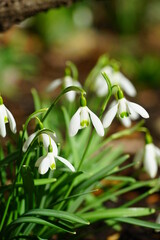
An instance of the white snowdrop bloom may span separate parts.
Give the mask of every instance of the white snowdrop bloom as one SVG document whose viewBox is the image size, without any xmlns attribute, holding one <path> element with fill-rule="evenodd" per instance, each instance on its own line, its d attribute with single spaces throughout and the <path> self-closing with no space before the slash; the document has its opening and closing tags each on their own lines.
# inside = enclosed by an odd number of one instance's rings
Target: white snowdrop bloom
<svg viewBox="0 0 160 240">
<path fill-rule="evenodd" d="M 51 145 L 55 150 L 56 148 L 57 147 L 55 142 L 56 136 L 56 134 L 51 132 L 46 132 L 48 133 L 41 133 L 38 137 L 38 142 L 41 144 L 42 143 L 46 151 L 48 151 L 48 147 Z M 25 142 L 23 146 L 23 152 L 26 152 L 28 148 L 32 142 L 33 140 L 36 136 L 38 132 L 37 130 L 35 133 L 31 134 Z M 58 149 L 56 153 L 56 154 L 58 153 Z"/>
<path fill-rule="evenodd" d="M 9 123 L 10 128 L 13 133 L 15 134 L 17 132 L 15 119 L 14 118 L 11 112 L 7 109 L 3 103 L 3 100 L 1 96 L 0 98 L 0 135 L 3 137 L 7 136 L 6 135 L 6 128 L 5 124 L 8 123 Z"/>
<path fill-rule="evenodd" d="M 103 124 L 104 128 L 108 128 L 112 122 L 115 116 L 117 115 L 118 117 L 126 127 L 130 127 L 131 123 L 131 120 L 133 120 L 137 118 L 138 116 L 139 115 L 143 117 L 144 118 L 149 118 L 149 114 L 148 113 L 144 108 L 137 104 L 129 101 L 122 97 L 117 102 L 113 107 L 111 107 L 105 115 L 103 119 Z"/>
<path fill-rule="evenodd" d="M 80 129 L 82 129 L 86 127 L 90 124 L 90 119 L 96 131 L 99 136 L 104 136 L 104 129 L 102 124 L 99 118 L 86 106 L 81 106 L 83 107 L 79 107 L 79 108 L 76 112 L 71 119 L 69 126 L 69 135 L 71 136 L 75 136 L 79 130 Z"/>
<path fill-rule="evenodd" d="M 158 162 L 160 159 L 160 149 L 156 147 L 153 143 L 150 143 L 145 145 L 144 154 L 144 168 L 147 173 L 148 173 L 151 178 L 152 178 L 156 177 L 158 170 Z"/>
<path fill-rule="evenodd" d="M 38 167 L 38 172 L 41 174 L 45 174 L 49 169 L 50 168 L 51 170 L 55 170 L 56 168 L 56 160 L 58 160 L 64 164 L 73 172 L 75 172 L 75 169 L 71 163 L 67 160 L 57 155 L 58 154 L 58 150 L 56 145 L 52 148 L 52 152 L 48 152 L 47 155 L 41 157 L 36 161 L 35 166 L 36 167 Z"/>
<path fill-rule="evenodd" d="M 76 80 L 75 80 L 70 76 L 66 76 L 62 79 L 57 79 L 55 80 L 48 86 L 47 91 L 49 92 L 54 90 L 61 85 L 63 85 L 64 88 L 70 87 L 72 86 L 81 87 L 81 84 Z M 75 99 L 76 95 L 76 91 L 70 91 L 66 93 L 66 97 L 69 102 L 73 102 Z"/>
<path fill-rule="evenodd" d="M 94 88 L 98 96 L 102 97 L 107 95 L 108 91 L 108 86 L 104 78 L 101 73 L 105 72 L 109 78 L 110 81 L 112 86 L 115 85 L 119 85 L 128 95 L 132 97 L 136 95 L 136 90 L 134 86 L 121 72 L 117 71 L 115 71 L 111 66 L 107 66 L 103 68 L 102 67 L 101 72 L 97 77 L 96 79 Z"/>
</svg>

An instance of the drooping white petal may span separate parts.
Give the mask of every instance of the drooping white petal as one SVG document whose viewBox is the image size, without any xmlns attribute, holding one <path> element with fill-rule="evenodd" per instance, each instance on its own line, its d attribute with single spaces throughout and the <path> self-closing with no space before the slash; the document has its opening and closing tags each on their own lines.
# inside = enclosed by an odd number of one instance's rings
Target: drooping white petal
<svg viewBox="0 0 160 240">
<path fill-rule="evenodd" d="M 87 106 L 88 112 L 89 112 L 92 123 L 96 131 L 99 136 L 104 136 L 104 129 L 102 124 L 100 120 L 96 115 L 97 114 L 94 114 Z"/>
<path fill-rule="evenodd" d="M 106 96 L 108 92 L 108 86 L 103 76 L 100 74 L 96 79 L 94 89 L 95 90 L 97 95 L 100 97 Z"/>
<path fill-rule="evenodd" d="M 130 114 L 130 118 L 133 120 L 137 120 L 139 118 L 139 114 L 135 112 L 132 108 L 129 108 Z"/>
<path fill-rule="evenodd" d="M 116 115 L 118 108 L 118 103 L 110 109 L 109 110 L 105 115 L 102 122 L 103 122 L 103 124 L 104 128 L 108 128 L 112 122 L 114 118 Z"/>
<path fill-rule="evenodd" d="M 44 159 L 41 159 L 40 165 L 38 161 L 38 165 L 39 164 L 38 172 L 41 174 L 45 174 L 48 170 L 50 166 L 50 158 L 48 157 L 48 153 L 47 155 L 42 158 Z M 38 160 L 39 160 L 38 158 L 37 162 Z"/>
<path fill-rule="evenodd" d="M 2 105 L 0 105 L 0 134 L 3 138 L 4 137 L 6 136 L 6 132 L 5 119 L 7 116 L 5 109 L 5 107 L 2 103 Z"/>
<path fill-rule="evenodd" d="M 50 144 L 51 144 L 51 145 L 53 149 L 53 152 L 56 156 L 58 153 L 58 149 L 56 144 L 54 140 L 49 136 L 48 135 L 48 134 L 43 133 L 42 136 L 43 141 L 43 145 L 46 151 L 48 151 L 48 148 Z"/>
<path fill-rule="evenodd" d="M 72 86 L 74 86 L 74 81 L 71 76 L 68 76 L 64 77 L 64 87 L 66 88 Z M 69 100 L 67 101 L 73 102 L 75 100 L 76 92 L 74 91 L 70 91 L 66 93 L 66 98 Z"/>
<path fill-rule="evenodd" d="M 145 149 L 141 149 L 141 150 L 137 152 L 135 156 L 133 162 L 134 160 L 135 164 L 134 167 L 137 168 L 139 168 L 143 160 L 144 150 Z"/>
<path fill-rule="evenodd" d="M 42 157 L 38 158 L 35 164 L 35 167 L 39 167 L 39 165 L 40 165 L 42 161 L 46 156 L 40 156 Z"/>
<path fill-rule="evenodd" d="M 69 135 L 71 136 L 75 136 L 80 128 L 80 118 L 81 106 L 72 117 L 69 125 Z"/>
<path fill-rule="evenodd" d="M 128 101 L 127 102 L 130 110 L 131 107 L 133 110 L 134 111 L 138 113 L 138 114 L 144 118 L 149 118 L 149 114 L 148 113 L 143 107 L 138 104 Z"/>
<path fill-rule="evenodd" d="M 130 80 L 126 78 L 121 72 L 117 72 L 116 74 L 115 72 L 115 77 L 117 80 L 117 82 L 121 87 L 129 96 L 134 97 L 136 94 L 137 93 L 135 88 L 133 84 L 129 81 Z"/>
<path fill-rule="evenodd" d="M 15 133 L 17 132 L 15 119 L 14 118 L 11 112 L 6 108 L 6 111 L 9 123 L 10 127 L 12 132 Z"/>
<path fill-rule="evenodd" d="M 37 133 L 36 131 L 35 133 L 31 134 L 25 142 L 22 149 L 24 153 L 25 151 L 26 153 L 26 151 L 31 143 L 32 141 L 35 137 Z"/>
<path fill-rule="evenodd" d="M 62 83 L 62 80 L 60 79 L 55 79 L 52 83 L 51 81 L 51 85 L 50 83 L 46 90 L 48 92 L 52 91 L 59 87 Z"/>
<path fill-rule="evenodd" d="M 160 157 L 160 149 L 159 148 L 155 146 L 155 150 L 157 157 Z"/>
<path fill-rule="evenodd" d="M 122 124 L 126 127 L 127 127 L 127 128 L 131 126 L 131 121 L 130 117 L 125 117 L 123 118 L 119 118 Z"/>
<path fill-rule="evenodd" d="M 158 171 L 158 164 L 156 160 L 156 158 L 154 146 L 151 142 L 150 144 L 146 144 L 145 148 L 144 159 L 144 167 L 146 171 L 149 175 L 152 178 L 156 177 L 156 175 Z"/>
<path fill-rule="evenodd" d="M 75 172 L 75 169 L 71 163 L 67 160 L 59 156 L 55 156 L 55 158 L 56 158 L 63 163 L 73 172 Z"/>
</svg>

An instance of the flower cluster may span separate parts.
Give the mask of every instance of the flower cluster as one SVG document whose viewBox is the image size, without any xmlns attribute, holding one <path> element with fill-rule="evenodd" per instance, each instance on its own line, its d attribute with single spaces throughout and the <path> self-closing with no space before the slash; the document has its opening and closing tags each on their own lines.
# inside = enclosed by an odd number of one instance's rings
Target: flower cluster
<svg viewBox="0 0 160 240">
<path fill-rule="evenodd" d="M 63 163 L 64 164 L 73 172 L 75 171 L 75 169 L 69 161 L 58 155 L 58 150 L 55 140 L 56 135 L 55 134 L 50 132 L 42 133 L 38 134 L 38 131 L 30 135 L 26 141 L 23 146 L 23 151 L 25 152 L 37 136 L 38 136 L 38 140 L 39 144 L 42 144 L 45 149 L 47 152 L 48 153 L 44 156 L 42 156 L 36 161 L 35 166 L 38 167 L 38 170 L 40 174 L 45 174 L 49 169 L 54 170 L 56 169 L 56 159 Z"/>
</svg>

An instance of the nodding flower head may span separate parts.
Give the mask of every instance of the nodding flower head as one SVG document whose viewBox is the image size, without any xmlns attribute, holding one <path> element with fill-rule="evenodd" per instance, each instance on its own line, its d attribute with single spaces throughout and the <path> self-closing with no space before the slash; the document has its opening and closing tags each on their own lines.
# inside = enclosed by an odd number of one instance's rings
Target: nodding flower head
<svg viewBox="0 0 160 240">
<path fill-rule="evenodd" d="M 96 131 L 99 136 L 104 136 L 104 129 L 102 124 L 100 120 L 86 105 L 86 100 L 83 95 L 83 97 L 81 97 L 80 103 L 81 107 L 79 107 L 79 108 L 76 112 L 71 119 L 69 127 L 69 135 L 71 136 L 75 136 L 79 130 L 84 128 L 88 126 L 89 126 L 90 122 L 91 121 Z"/>
<path fill-rule="evenodd" d="M 56 160 L 58 160 L 64 164 L 73 172 L 75 172 L 75 168 L 73 166 L 69 161 L 64 158 L 60 156 L 58 156 L 58 149 L 56 144 L 54 145 L 53 146 L 50 140 L 50 144 L 48 148 L 48 153 L 44 156 L 41 157 L 36 161 L 35 166 L 38 167 L 38 172 L 41 174 L 45 174 L 49 169 L 54 170 L 56 169 Z"/>
<path fill-rule="evenodd" d="M 136 155 L 134 160 L 137 164 L 137 167 L 139 167 L 143 161 L 144 169 L 148 174 L 150 177 L 151 178 L 155 178 L 158 172 L 158 166 L 160 162 L 160 149 L 153 144 L 152 139 L 152 138 L 148 132 L 146 135 L 146 143 L 143 149 L 140 150 Z"/>
<path fill-rule="evenodd" d="M 14 118 L 11 112 L 7 109 L 3 103 L 3 100 L 1 96 L 0 97 L 0 135 L 3 137 L 7 136 L 6 135 L 6 128 L 5 124 L 8 123 L 9 123 L 11 131 L 15 134 L 17 132 L 15 119 Z"/>
<path fill-rule="evenodd" d="M 58 153 L 57 146 L 55 142 L 56 136 L 56 134 L 52 132 L 45 132 L 38 135 L 38 143 L 43 145 L 46 151 L 48 151 L 49 146 L 51 145 L 54 150 L 56 153 L 56 154 Z M 36 133 L 31 134 L 25 142 L 22 149 L 24 153 L 25 152 L 26 152 L 28 148 L 38 133 L 39 131 L 34 132 Z"/>
<path fill-rule="evenodd" d="M 128 95 L 132 97 L 136 95 L 136 90 L 133 84 L 120 72 L 116 70 L 110 66 L 107 66 L 103 68 L 102 67 L 101 72 L 105 72 L 109 78 L 110 81 L 112 86 L 115 85 L 119 85 Z M 108 87 L 105 80 L 102 75 L 100 72 L 96 79 L 94 88 L 98 96 L 102 97 L 106 95 L 107 95 L 108 91 Z"/>
<path fill-rule="evenodd" d="M 126 100 L 122 94 L 118 94 L 118 100 L 108 111 L 104 116 L 103 120 L 103 124 L 104 128 L 105 128 L 109 127 L 113 120 L 116 115 L 118 116 L 118 117 L 121 121 L 126 127 L 130 127 L 131 123 L 131 120 L 133 120 L 137 118 L 138 116 L 139 115 L 143 117 L 144 118 L 149 118 L 149 115 L 147 111 L 141 106 L 135 103 Z"/>
</svg>

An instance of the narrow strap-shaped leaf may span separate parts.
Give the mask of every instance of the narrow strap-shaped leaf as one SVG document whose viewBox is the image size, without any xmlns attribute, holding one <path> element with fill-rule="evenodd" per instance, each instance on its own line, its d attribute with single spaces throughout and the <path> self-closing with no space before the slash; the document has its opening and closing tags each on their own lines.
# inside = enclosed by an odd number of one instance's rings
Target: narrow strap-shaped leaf
<svg viewBox="0 0 160 240">
<path fill-rule="evenodd" d="M 127 218 L 119 217 L 121 218 L 115 218 L 114 220 L 121 222 L 127 223 L 130 224 L 137 225 L 143 227 L 150 228 L 158 230 L 160 230 L 160 224 L 155 223 L 142 220 L 134 218 L 129 218 L 125 217 Z"/>
<path fill-rule="evenodd" d="M 105 209 L 95 211 L 82 214 L 81 216 L 88 220 L 92 222 L 97 221 L 103 219 L 113 218 L 120 217 L 133 217 L 146 216 L 154 213 L 155 211 L 154 209 L 146 208 L 121 208 L 123 209 L 117 208 L 113 208 L 115 209 L 111 209 L 103 210 Z"/>
<path fill-rule="evenodd" d="M 92 176 L 81 184 L 75 189 L 75 192 L 79 192 L 80 190 L 88 188 L 89 186 L 95 183 L 99 180 L 100 180 L 108 175 L 110 171 L 114 169 L 114 168 L 118 166 L 128 159 L 128 157 L 130 156 L 126 155 L 119 158 L 119 159 L 114 161 L 113 163 L 109 165 L 105 168 L 101 170 Z"/>
<path fill-rule="evenodd" d="M 74 214 L 63 211 L 54 210 L 50 209 L 36 209 L 28 211 L 25 215 L 38 215 L 42 216 L 53 217 L 64 220 L 64 219 L 69 221 L 85 224 L 87 224 L 88 226 L 89 222 L 78 216 Z"/>
<path fill-rule="evenodd" d="M 49 227 L 56 229 L 59 231 L 67 232 L 70 233 L 75 234 L 76 232 L 71 231 L 67 229 L 61 227 L 52 223 L 47 221 L 40 218 L 29 216 L 23 216 L 25 217 L 21 217 L 16 220 L 9 225 L 8 228 L 8 232 L 10 228 L 11 227 L 16 224 L 27 223 L 34 223 Z"/>
</svg>

